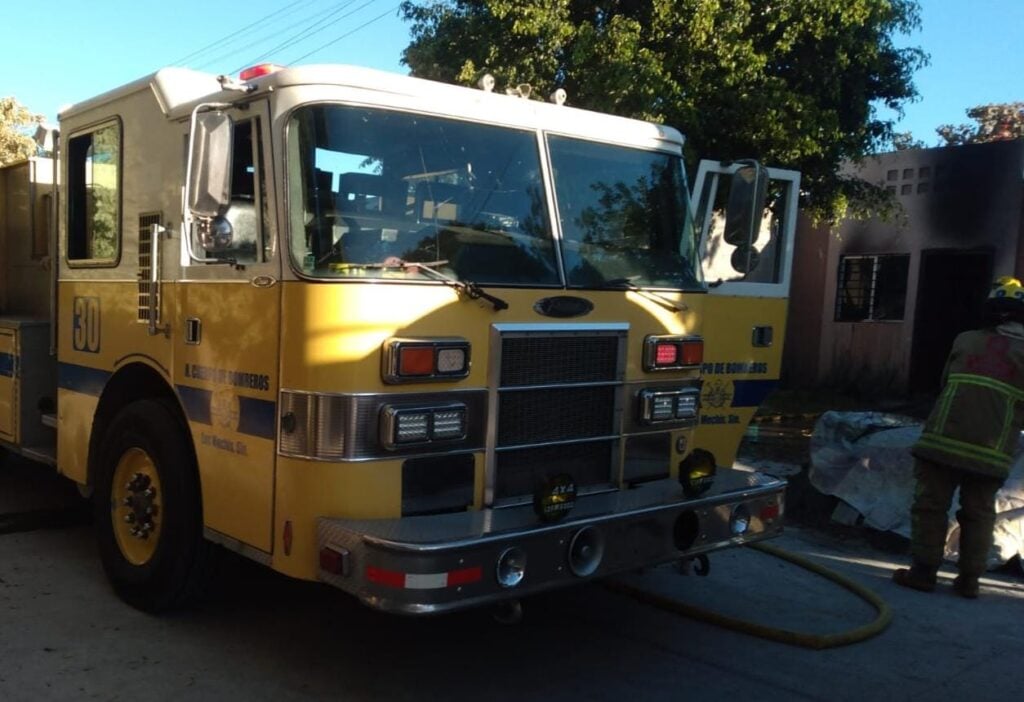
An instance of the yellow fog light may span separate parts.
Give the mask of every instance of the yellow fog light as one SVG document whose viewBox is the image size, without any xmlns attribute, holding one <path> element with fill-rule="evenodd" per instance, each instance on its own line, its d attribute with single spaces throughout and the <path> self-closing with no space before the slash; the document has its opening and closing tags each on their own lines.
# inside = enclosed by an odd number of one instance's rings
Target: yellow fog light
<svg viewBox="0 0 1024 702">
<path fill-rule="evenodd" d="M 717 470 L 717 465 L 714 455 L 709 451 L 697 448 L 693 450 L 679 465 L 679 478 L 686 496 L 695 497 L 707 491 L 712 486 Z"/>
</svg>

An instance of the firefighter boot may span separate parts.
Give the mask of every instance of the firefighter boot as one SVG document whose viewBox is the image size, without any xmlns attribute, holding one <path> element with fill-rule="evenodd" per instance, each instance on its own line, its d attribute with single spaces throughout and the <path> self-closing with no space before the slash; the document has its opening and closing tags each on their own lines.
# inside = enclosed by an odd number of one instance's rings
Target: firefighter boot
<svg viewBox="0 0 1024 702">
<path fill-rule="evenodd" d="M 980 589 L 979 582 L 979 576 L 965 573 L 960 573 L 954 580 L 952 586 L 955 592 L 962 597 L 969 599 L 974 599 L 978 598 Z"/>
<path fill-rule="evenodd" d="M 901 568 L 893 572 L 892 579 L 895 583 L 901 586 L 925 592 L 932 592 L 935 587 L 937 579 L 937 567 L 926 566 L 916 562 L 909 568 Z"/>
</svg>

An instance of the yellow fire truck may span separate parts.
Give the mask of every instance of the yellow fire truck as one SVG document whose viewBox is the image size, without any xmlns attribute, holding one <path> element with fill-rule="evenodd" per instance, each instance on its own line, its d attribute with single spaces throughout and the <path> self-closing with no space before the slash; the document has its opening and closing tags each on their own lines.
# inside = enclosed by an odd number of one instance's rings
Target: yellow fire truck
<svg viewBox="0 0 1024 702">
<path fill-rule="evenodd" d="M 10 185 L 51 161 L 3 170 L 9 212 L 33 213 L 31 227 L 0 219 L 0 445 L 49 465 L 93 496 L 99 553 L 118 595 L 150 612 L 179 606 L 198 594 L 221 546 L 291 576 L 325 582 L 387 612 L 434 613 L 495 602 L 778 535 L 782 529 L 784 483 L 733 466 L 737 444 L 757 405 L 778 378 L 799 176 L 750 163 L 702 164 L 691 199 L 682 164 L 682 135 L 669 127 L 605 115 L 527 97 L 526 85 L 505 92 L 465 88 L 345 66 L 255 67 L 234 79 L 171 68 L 63 110 L 53 175 L 27 187 Z"/>
</svg>

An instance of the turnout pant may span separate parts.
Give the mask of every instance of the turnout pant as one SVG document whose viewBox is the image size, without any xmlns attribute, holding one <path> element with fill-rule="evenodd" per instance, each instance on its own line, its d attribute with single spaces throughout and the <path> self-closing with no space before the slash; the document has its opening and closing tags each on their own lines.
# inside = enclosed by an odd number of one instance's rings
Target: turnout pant
<svg viewBox="0 0 1024 702">
<path fill-rule="evenodd" d="M 993 531 L 995 520 L 995 495 L 1003 483 L 1003 479 L 974 473 L 927 461 L 917 459 L 915 465 L 916 488 L 911 513 L 912 522 L 911 551 L 915 562 L 928 568 L 938 568 L 942 561 L 948 526 L 948 513 L 956 487 L 960 488 L 960 507 L 955 516 L 961 528 L 959 571 L 967 575 L 980 576 L 987 568 L 987 557 L 993 543 Z"/>
</svg>

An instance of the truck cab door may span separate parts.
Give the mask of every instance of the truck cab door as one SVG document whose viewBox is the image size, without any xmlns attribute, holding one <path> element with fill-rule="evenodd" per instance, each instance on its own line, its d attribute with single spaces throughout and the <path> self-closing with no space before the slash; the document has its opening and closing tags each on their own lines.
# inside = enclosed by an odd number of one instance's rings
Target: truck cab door
<svg viewBox="0 0 1024 702">
<path fill-rule="evenodd" d="M 276 402 L 278 389 L 281 271 L 275 213 L 269 107 L 265 101 L 257 101 L 242 108 L 224 108 L 233 135 L 229 157 L 212 153 L 192 170 L 202 176 L 204 168 L 231 168 L 229 201 L 213 225 L 205 230 L 194 222 L 181 235 L 190 238 L 190 247 L 182 246 L 182 279 L 177 286 L 175 383 L 187 412 L 199 465 L 206 536 L 212 540 L 251 548 L 268 555 L 271 551 L 275 464 Z"/>
<path fill-rule="evenodd" d="M 700 162 L 694 184 L 692 206 L 701 235 L 700 252 L 704 276 L 709 287 L 701 317 L 705 348 L 702 369 L 703 382 L 700 419 L 693 445 L 713 452 L 719 466 L 732 466 L 740 442 L 753 415 L 766 396 L 776 388 L 780 375 L 792 266 L 800 180 L 799 172 L 767 168 L 767 204 L 750 248 L 744 243 L 735 244 L 727 242 L 724 208 L 732 182 L 746 163 Z"/>
</svg>

